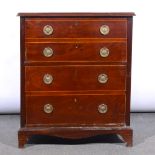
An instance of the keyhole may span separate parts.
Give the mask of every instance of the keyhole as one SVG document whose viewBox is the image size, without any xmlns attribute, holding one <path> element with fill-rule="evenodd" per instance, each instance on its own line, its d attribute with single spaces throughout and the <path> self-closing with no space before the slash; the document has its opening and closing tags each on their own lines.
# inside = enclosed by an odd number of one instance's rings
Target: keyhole
<svg viewBox="0 0 155 155">
<path fill-rule="evenodd" d="M 78 48 L 78 44 L 76 44 L 75 46 L 76 50 Z"/>
</svg>

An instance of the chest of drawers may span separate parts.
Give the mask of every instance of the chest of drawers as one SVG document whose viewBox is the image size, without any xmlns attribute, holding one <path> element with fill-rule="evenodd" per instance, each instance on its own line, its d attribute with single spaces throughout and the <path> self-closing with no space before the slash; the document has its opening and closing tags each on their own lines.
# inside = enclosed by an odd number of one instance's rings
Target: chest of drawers
<svg viewBox="0 0 155 155">
<path fill-rule="evenodd" d="M 21 91 L 21 127 L 18 133 L 19 147 L 22 148 L 29 138 L 33 135 L 49 135 L 64 138 L 76 139 L 105 134 L 117 134 L 121 136 L 128 146 L 132 146 L 132 130 L 130 127 L 130 94 L 131 72 L 132 25 L 132 20 L 134 13 L 19 13 L 21 24 Z"/>
</svg>

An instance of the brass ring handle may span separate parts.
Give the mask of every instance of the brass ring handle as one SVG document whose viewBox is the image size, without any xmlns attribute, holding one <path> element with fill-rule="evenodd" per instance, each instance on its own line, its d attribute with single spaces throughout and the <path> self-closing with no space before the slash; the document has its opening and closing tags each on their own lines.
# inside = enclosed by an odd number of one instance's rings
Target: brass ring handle
<svg viewBox="0 0 155 155">
<path fill-rule="evenodd" d="M 100 30 L 101 34 L 106 35 L 110 32 L 110 29 L 108 25 L 102 25 L 100 28 Z"/>
<path fill-rule="evenodd" d="M 53 106 L 50 104 L 45 104 L 44 107 L 44 112 L 48 114 L 53 112 Z"/>
<path fill-rule="evenodd" d="M 53 51 L 50 47 L 46 47 L 45 49 L 44 47 L 43 54 L 45 57 L 51 57 L 53 55 Z"/>
<path fill-rule="evenodd" d="M 105 104 L 100 104 L 98 107 L 99 114 L 100 113 L 102 114 L 107 113 L 108 109 L 107 105 Z"/>
<path fill-rule="evenodd" d="M 44 83 L 47 84 L 51 84 L 53 80 L 53 79 L 52 75 L 48 74 L 45 74 L 43 78 Z"/>
<path fill-rule="evenodd" d="M 52 26 L 48 25 L 46 25 L 45 27 L 44 25 L 43 31 L 45 35 L 51 35 L 53 33 L 53 29 Z"/>
<path fill-rule="evenodd" d="M 108 57 L 109 53 L 109 49 L 105 47 L 104 47 L 100 49 L 100 56 L 106 58 L 104 57 Z"/>
<path fill-rule="evenodd" d="M 101 74 L 98 76 L 98 80 L 100 84 L 101 82 L 103 84 L 107 82 L 108 80 L 108 76 L 105 74 Z"/>
</svg>

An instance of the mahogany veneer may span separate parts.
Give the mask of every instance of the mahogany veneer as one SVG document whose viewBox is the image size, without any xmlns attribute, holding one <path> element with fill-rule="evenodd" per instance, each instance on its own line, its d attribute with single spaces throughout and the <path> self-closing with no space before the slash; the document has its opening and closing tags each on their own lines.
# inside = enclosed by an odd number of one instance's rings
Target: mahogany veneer
<svg viewBox="0 0 155 155">
<path fill-rule="evenodd" d="M 65 138 L 76 139 L 105 134 L 120 134 L 128 146 L 132 146 L 132 130 L 130 127 L 130 104 L 131 70 L 132 36 L 132 19 L 135 13 L 19 13 L 21 21 L 21 127 L 18 133 L 19 143 L 19 147 L 22 149 L 32 135 L 50 135 Z"/>
</svg>

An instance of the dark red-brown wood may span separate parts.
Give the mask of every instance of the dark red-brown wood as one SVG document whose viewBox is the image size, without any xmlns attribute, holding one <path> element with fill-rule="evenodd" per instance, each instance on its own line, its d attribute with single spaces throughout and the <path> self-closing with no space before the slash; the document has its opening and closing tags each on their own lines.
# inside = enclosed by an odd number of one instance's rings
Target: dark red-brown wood
<svg viewBox="0 0 155 155">
<path fill-rule="evenodd" d="M 130 123 L 130 101 L 131 79 L 131 62 L 132 40 L 132 17 L 135 13 L 20 13 L 17 15 L 21 16 L 21 49 L 20 47 L 21 55 L 21 127 L 18 133 L 19 143 L 19 147 L 23 148 L 29 137 L 36 134 L 47 135 L 75 139 L 93 136 L 103 134 L 120 134 L 128 146 L 132 146 L 132 129 L 129 127 Z M 48 36 L 44 35 L 42 29 L 45 24 L 49 24 L 53 26 L 54 30 L 52 35 Z M 43 81 L 43 75 L 49 72 L 53 77 L 53 83 L 47 86 Z M 100 58 L 99 50 L 104 46 L 109 48 L 110 52 L 109 56 L 105 58 Z M 107 35 L 101 35 L 99 29 L 102 24 L 108 24 L 110 28 L 110 33 Z M 52 57 L 46 58 L 42 53 L 43 49 L 48 46 L 52 48 L 54 52 Z M 108 75 L 108 81 L 105 85 L 98 82 L 98 75 L 104 73 Z M 46 103 L 52 104 L 54 108 L 53 112 L 49 114 L 45 113 L 43 108 Z M 103 114 L 99 113 L 98 106 L 103 103 L 109 107 L 107 113 Z"/>
<path fill-rule="evenodd" d="M 131 128 L 127 127 L 118 127 L 120 126 L 114 127 L 103 127 L 93 126 L 89 127 L 90 126 L 86 127 L 29 127 L 21 128 L 18 133 L 19 147 L 19 148 L 23 148 L 24 144 L 26 144 L 27 143 L 29 138 L 33 135 L 49 135 L 58 137 L 74 139 L 78 139 L 95 136 L 97 135 L 108 134 L 116 134 L 121 136 L 126 144 L 126 146 L 132 146 L 132 142 L 133 132 Z"/>
<path fill-rule="evenodd" d="M 92 18 L 91 20 L 89 19 L 79 19 L 81 18 L 75 19 L 67 19 L 65 18 L 52 20 L 52 19 L 43 18 L 43 19 L 38 18 L 30 19 L 29 18 L 25 20 L 25 37 L 28 38 L 126 38 L 127 36 L 127 20 L 125 19 L 115 19 L 111 18 L 105 19 L 98 19 Z M 52 26 L 53 30 L 53 33 L 50 35 L 46 35 L 43 33 L 43 29 L 45 25 L 49 25 Z M 102 25 L 108 25 L 110 30 L 109 33 L 110 34 L 104 35 L 100 33 L 100 28 Z"/>
<path fill-rule="evenodd" d="M 30 62 L 28 61 L 35 62 L 45 61 L 56 62 L 68 62 L 66 61 L 72 62 L 79 61 L 83 62 L 87 61 L 100 62 L 126 62 L 127 60 L 127 43 L 125 42 L 114 42 L 110 43 L 104 42 L 100 43 L 96 42 L 92 42 L 84 43 L 86 42 L 81 43 L 77 42 L 77 43 L 70 42 L 50 43 L 44 43 L 37 42 L 33 43 L 26 43 L 26 47 L 25 61 Z M 53 55 L 50 57 L 45 57 L 43 53 L 44 49 L 48 47 L 50 47 L 53 51 Z M 109 49 L 109 55 L 106 57 L 101 57 L 100 53 L 100 49 L 105 47 Z"/>
<path fill-rule="evenodd" d="M 49 67 L 39 66 L 40 67 L 35 66 L 31 67 L 32 66 L 25 67 L 25 90 L 28 91 L 60 91 L 73 90 L 71 91 L 84 90 L 126 90 L 126 66 L 97 66 L 98 65 L 90 66 L 75 65 L 77 66 L 55 66 Z M 46 84 L 44 83 L 43 78 L 45 74 L 49 74 L 53 76 L 53 80 L 51 84 Z M 101 74 L 106 74 L 108 77 L 108 81 L 105 83 L 100 83 L 98 80 L 98 76 Z"/>
<path fill-rule="evenodd" d="M 87 125 L 107 126 L 111 127 L 112 126 L 116 126 L 120 125 L 121 126 L 125 125 L 125 121 L 124 117 L 125 113 L 125 95 L 104 95 L 101 94 L 97 95 L 71 95 L 49 96 L 26 96 L 26 126 L 42 126 L 40 125 L 47 126 L 89 126 Z M 99 105 L 103 103 L 107 105 L 108 109 L 107 108 L 107 113 L 103 114 L 99 113 L 98 108 Z M 49 114 L 45 113 L 44 110 L 44 105 L 45 105 L 50 103 L 53 107 L 53 112 Z M 89 103 L 88 100 L 92 100 Z"/>
<path fill-rule="evenodd" d="M 127 34 L 128 36 L 128 45 L 127 52 L 128 50 L 127 54 L 128 52 L 127 57 L 127 63 L 128 61 L 127 66 L 127 75 L 126 82 L 127 90 L 126 99 L 127 97 L 126 104 L 126 123 L 129 127 L 130 123 L 130 102 L 131 98 L 130 100 L 131 96 L 130 98 L 131 92 L 131 73 L 132 57 L 132 24 L 133 20 L 131 16 L 129 19 L 128 17 L 128 30 Z"/>
<path fill-rule="evenodd" d="M 21 127 L 24 127 L 26 122 L 26 118 L 24 117 L 26 117 L 25 112 L 26 112 L 25 103 L 25 93 L 24 95 L 25 87 L 25 69 L 24 64 L 25 54 L 24 56 L 25 48 L 25 18 L 21 17 L 20 20 L 20 65 L 21 63 L 20 70 L 20 104 L 21 102 L 20 107 L 20 113 L 21 117 L 20 122 Z"/>
<path fill-rule="evenodd" d="M 62 17 L 68 17 L 66 18 L 73 17 L 71 18 L 80 17 L 97 17 L 95 18 L 102 17 L 115 17 L 113 18 L 118 17 L 122 17 L 120 18 L 133 16 L 136 14 L 133 12 L 104 12 L 100 13 L 88 12 L 79 12 L 81 13 L 75 12 L 70 12 L 52 13 L 47 12 L 45 13 L 38 13 L 40 12 L 36 13 L 33 12 L 29 13 L 31 12 L 27 13 L 26 12 L 24 13 L 18 13 L 18 16 L 29 17 L 27 18 L 34 17 L 51 17 L 49 18 L 53 17 L 57 18 Z"/>
</svg>

